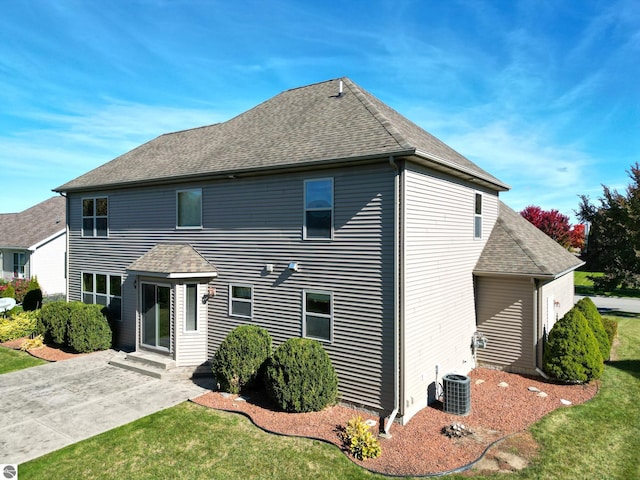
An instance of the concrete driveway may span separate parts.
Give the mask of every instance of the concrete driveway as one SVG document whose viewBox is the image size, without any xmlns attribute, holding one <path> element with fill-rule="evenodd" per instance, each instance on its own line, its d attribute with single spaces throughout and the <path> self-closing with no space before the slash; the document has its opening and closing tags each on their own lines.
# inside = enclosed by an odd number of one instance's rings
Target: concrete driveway
<svg viewBox="0 0 640 480">
<path fill-rule="evenodd" d="M 108 365 L 109 359 L 118 354 L 111 350 L 0 375 L 0 464 L 19 464 L 172 406 L 205 393 L 210 385 L 200 386 L 189 380 L 161 380 Z"/>
</svg>

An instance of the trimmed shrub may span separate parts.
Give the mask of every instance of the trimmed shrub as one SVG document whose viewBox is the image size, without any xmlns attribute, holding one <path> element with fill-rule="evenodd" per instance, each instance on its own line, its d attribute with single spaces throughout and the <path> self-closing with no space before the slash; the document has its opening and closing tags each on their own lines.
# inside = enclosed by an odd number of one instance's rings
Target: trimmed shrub
<svg viewBox="0 0 640 480">
<path fill-rule="evenodd" d="M 601 316 L 596 306 L 589 297 L 584 297 L 576 303 L 574 308 L 576 308 L 581 311 L 585 317 L 597 341 L 603 360 L 608 360 L 610 356 L 611 344 L 603 325 Z"/>
<path fill-rule="evenodd" d="M 232 330 L 222 342 L 215 353 L 212 362 L 212 370 L 221 390 L 232 393 L 238 393 L 249 388 L 254 387 L 265 363 L 271 355 L 272 349 L 272 339 L 267 330 L 256 325 L 241 325 Z"/>
<path fill-rule="evenodd" d="M 0 297 L 7 298 L 15 298 L 15 290 L 13 286 L 11 284 L 7 284 L 0 292 Z"/>
<path fill-rule="evenodd" d="M 112 339 L 112 333 L 107 320 L 102 312 L 104 308 L 102 305 L 90 304 L 86 304 L 78 302 L 72 302 L 71 307 L 67 335 L 68 340 L 67 344 L 77 352 L 82 353 L 91 352 L 99 350 L 105 350 L 111 347 Z"/>
<path fill-rule="evenodd" d="M 29 290 L 25 295 L 22 304 L 24 311 L 34 311 L 42 307 L 43 295 L 41 290 L 38 287 L 37 289 Z"/>
<path fill-rule="evenodd" d="M 290 412 L 302 412 L 321 411 L 325 406 L 336 403 L 338 392 L 338 379 L 330 359 L 320 342 L 311 339 L 297 338 L 291 338 L 283 343 L 276 349 L 272 358 L 266 367 L 265 383 L 267 390 L 272 399 L 282 410 Z"/>
<path fill-rule="evenodd" d="M 583 314 L 577 308 L 573 308 L 554 325 L 549 334 L 543 357 L 544 369 L 546 373 L 557 379 L 570 382 L 586 382 L 600 377 L 603 371 L 603 361 L 597 341 Z"/>
<path fill-rule="evenodd" d="M 3 342 L 29 336 L 36 331 L 37 320 L 39 316 L 37 312 L 22 312 L 7 318 L 0 318 L 0 341 Z"/>
<path fill-rule="evenodd" d="M 67 327 L 71 314 L 72 304 L 81 302 L 74 302 L 68 303 L 64 301 L 58 301 L 45 304 L 40 311 L 40 316 L 37 327 L 37 332 L 43 335 L 46 342 L 52 342 L 56 344 L 63 345 L 67 343 Z"/>
<path fill-rule="evenodd" d="M 602 320 L 603 326 L 609 340 L 610 345 L 613 345 L 614 340 L 617 335 L 618 329 L 618 322 L 612 318 L 603 317 Z"/>
</svg>

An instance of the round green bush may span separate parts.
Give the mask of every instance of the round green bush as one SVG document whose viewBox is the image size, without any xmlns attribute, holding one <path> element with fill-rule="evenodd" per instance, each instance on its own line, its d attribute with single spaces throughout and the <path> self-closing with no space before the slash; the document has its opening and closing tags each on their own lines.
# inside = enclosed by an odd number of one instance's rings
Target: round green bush
<svg viewBox="0 0 640 480">
<path fill-rule="evenodd" d="M 100 350 L 105 350 L 111 347 L 112 339 L 112 332 L 106 318 L 103 313 L 104 307 L 101 305 L 73 302 L 71 308 L 67 331 L 68 345 L 77 352 L 82 353 Z"/>
<path fill-rule="evenodd" d="M 276 350 L 266 369 L 265 384 L 270 397 L 282 410 L 290 412 L 304 412 L 319 411 L 327 406 L 335 403 L 338 395 L 338 379 L 330 359 L 320 342 L 311 339 L 297 338 L 292 338 L 281 344 Z"/>
<path fill-rule="evenodd" d="M 51 342 L 62 345 L 67 344 L 67 332 L 69 320 L 73 303 L 81 303 L 77 302 L 56 301 L 46 304 L 42 307 L 37 325 L 37 333 L 43 335 L 45 342 Z"/>
<path fill-rule="evenodd" d="M 611 344 L 603 324 L 601 316 L 596 306 L 589 297 L 584 297 L 576 303 L 575 307 L 583 313 L 597 341 L 602 356 L 604 360 L 608 360 L 610 356 Z"/>
<path fill-rule="evenodd" d="M 577 308 L 573 308 L 555 324 L 549 334 L 543 357 L 544 371 L 551 376 L 557 379 L 570 382 L 586 382 L 600 377 L 603 371 L 603 361 L 597 341 L 583 314 Z"/>
<path fill-rule="evenodd" d="M 265 363 L 271 355 L 272 350 L 271 343 L 271 337 L 267 330 L 256 325 L 241 325 L 232 330 L 222 342 L 216 351 L 212 360 L 212 370 L 221 390 L 231 393 L 239 393 L 244 390 L 254 387 Z"/>
</svg>

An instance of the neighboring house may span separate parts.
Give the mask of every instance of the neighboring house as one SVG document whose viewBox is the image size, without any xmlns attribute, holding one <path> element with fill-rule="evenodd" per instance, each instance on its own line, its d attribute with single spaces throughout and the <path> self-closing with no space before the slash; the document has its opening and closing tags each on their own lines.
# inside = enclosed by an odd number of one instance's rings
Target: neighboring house
<svg viewBox="0 0 640 480">
<path fill-rule="evenodd" d="M 174 359 L 178 366 L 198 365 L 209 360 L 230 329 L 249 322 L 267 328 L 277 345 L 291 337 L 308 337 L 321 341 L 338 371 L 341 399 L 406 421 L 433 400 L 443 373 L 467 373 L 475 366 L 471 345 L 478 311 L 491 320 L 474 288 L 485 284 L 485 277 L 473 276 L 503 208 L 497 195 L 509 187 L 346 78 L 289 90 L 224 123 L 163 135 L 55 189 L 67 195 L 69 214 L 68 298 L 110 305 L 116 341 L 123 349 L 152 351 Z M 488 269 L 486 280 L 500 285 L 503 272 Z M 532 326 L 540 320 L 523 310 L 521 322 Z M 565 280 L 556 296 L 564 299 L 572 285 Z M 494 341 L 487 329 L 489 345 Z"/>
<path fill-rule="evenodd" d="M 36 277 L 44 296 L 66 295 L 66 206 L 65 197 L 55 196 L 19 213 L 0 214 L 0 263 L 3 280 L 10 281 L 15 278 L 27 279 Z"/>
</svg>

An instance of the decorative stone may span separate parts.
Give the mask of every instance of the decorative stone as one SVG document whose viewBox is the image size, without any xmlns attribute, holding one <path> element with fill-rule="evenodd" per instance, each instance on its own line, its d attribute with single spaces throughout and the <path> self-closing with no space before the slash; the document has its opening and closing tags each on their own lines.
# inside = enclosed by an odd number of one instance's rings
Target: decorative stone
<svg viewBox="0 0 640 480">
<path fill-rule="evenodd" d="M 481 379 L 477 379 L 475 382 L 476 385 L 479 385 L 485 382 L 485 380 Z"/>
<path fill-rule="evenodd" d="M 537 394 L 538 397 L 546 398 L 548 395 L 548 394 L 542 391 L 539 391 Z"/>
<path fill-rule="evenodd" d="M 507 383 L 503 381 L 504 382 L 500 382 L 497 386 L 504 388 L 508 387 L 509 386 L 508 383 Z"/>
<path fill-rule="evenodd" d="M 560 402 L 564 405 L 570 405 L 573 403 L 570 401 L 565 399 L 561 399 Z"/>
<path fill-rule="evenodd" d="M 528 386 L 528 390 L 532 392 L 540 392 L 540 391 L 537 387 L 533 386 L 530 386 L 529 388 Z"/>
<path fill-rule="evenodd" d="M 375 427 L 377 425 L 377 421 L 372 419 L 368 419 L 364 422 L 367 426 L 371 427 Z"/>
<path fill-rule="evenodd" d="M 221 393 L 219 394 L 225 398 L 230 398 L 234 395 L 233 394 L 226 392 L 220 392 Z"/>
<path fill-rule="evenodd" d="M 233 400 L 240 402 L 245 402 L 247 401 L 249 397 L 238 396 L 238 397 Z"/>
</svg>

